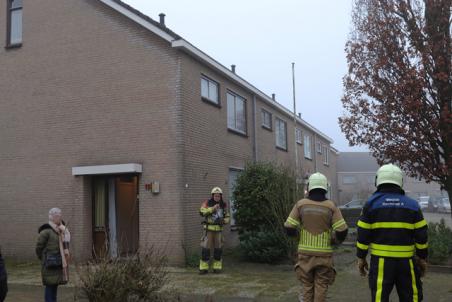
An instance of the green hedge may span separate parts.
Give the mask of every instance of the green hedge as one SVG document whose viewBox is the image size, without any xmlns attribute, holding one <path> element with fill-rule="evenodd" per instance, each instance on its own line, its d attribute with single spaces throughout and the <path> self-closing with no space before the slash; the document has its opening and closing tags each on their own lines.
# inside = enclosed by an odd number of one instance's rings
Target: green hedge
<svg viewBox="0 0 452 302">
<path fill-rule="evenodd" d="M 247 164 L 244 171 L 238 177 L 233 195 L 236 221 L 239 227 L 240 248 L 247 259 L 251 261 L 271 263 L 289 257 L 294 251 L 296 245 L 294 241 L 286 236 L 283 225 L 295 202 L 302 196 L 303 186 L 296 185 L 294 173 L 288 168 L 271 163 L 259 162 Z"/>
<path fill-rule="evenodd" d="M 429 246 L 429 262 L 433 264 L 442 264 L 448 260 L 452 255 L 452 230 L 446 226 L 444 219 L 441 219 L 440 223 L 429 223 L 428 228 L 428 232 L 429 240 L 428 238 Z"/>
</svg>

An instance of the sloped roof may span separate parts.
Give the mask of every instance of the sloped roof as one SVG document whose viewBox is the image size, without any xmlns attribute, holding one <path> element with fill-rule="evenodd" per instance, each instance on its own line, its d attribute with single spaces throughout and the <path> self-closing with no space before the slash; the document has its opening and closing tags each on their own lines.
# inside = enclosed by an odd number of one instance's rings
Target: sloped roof
<svg viewBox="0 0 452 302">
<path fill-rule="evenodd" d="M 172 47 L 180 50 L 208 65 L 235 82 L 249 90 L 259 97 L 269 105 L 280 111 L 290 118 L 293 116 L 293 112 L 274 100 L 257 88 L 205 53 L 165 26 L 154 20 L 131 6 L 120 0 L 97 0 L 103 3 L 134 21 L 170 43 Z M 296 117 L 298 123 L 304 126 L 317 134 L 332 144 L 334 141 L 328 136 L 304 120 L 298 117 Z"/>
<path fill-rule="evenodd" d="M 365 172 L 374 173 L 378 170 L 379 166 L 376 160 L 371 153 L 367 152 L 340 152 L 337 161 L 337 173 L 344 172 Z"/>
</svg>

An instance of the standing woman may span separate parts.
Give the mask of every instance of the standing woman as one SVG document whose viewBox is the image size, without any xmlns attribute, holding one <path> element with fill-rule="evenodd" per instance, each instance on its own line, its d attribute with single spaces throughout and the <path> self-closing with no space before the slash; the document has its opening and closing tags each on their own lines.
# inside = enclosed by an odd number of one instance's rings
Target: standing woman
<svg viewBox="0 0 452 302">
<path fill-rule="evenodd" d="M 36 247 L 36 253 L 42 264 L 42 281 L 45 288 L 45 302 L 56 302 L 58 285 L 66 284 L 68 281 L 68 271 L 69 249 L 70 235 L 69 231 L 62 220 L 62 211 L 58 208 L 52 208 L 49 212 L 49 222 L 42 225 L 39 229 L 39 235 Z"/>
</svg>

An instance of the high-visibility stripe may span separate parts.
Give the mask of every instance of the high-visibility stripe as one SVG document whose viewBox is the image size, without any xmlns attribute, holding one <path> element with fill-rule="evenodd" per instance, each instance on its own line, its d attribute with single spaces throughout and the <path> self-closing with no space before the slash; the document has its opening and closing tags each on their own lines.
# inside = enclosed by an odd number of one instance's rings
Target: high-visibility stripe
<svg viewBox="0 0 452 302">
<path fill-rule="evenodd" d="M 293 226 L 298 227 L 300 224 L 300 222 L 293 218 L 292 217 L 288 217 L 286 221 L 288 223 Z"/>
<path fill-rule="evenodd" d="M 402 252 L 414 251 L 414 245 L 386 245 L 371 243 L 370 245 L 371 249 L 383 250 L 387 251 Z"/>
<path fill-rule="evenodd" d="M 209 268 L 209 263 L 205 261 L 200 260 L 200 262 L 199 269 L 202 270 L 208 270 Z"/>
<path fill-rule="evenodd" d="M 416 277 L 414 271 L 414 267 L 412 259 L 409 259 L 411 275 L 412 282 L 413 296 L 413 302 L 418 302 L 418 290 L 416 282 Z"/>
<path fill-rule="evenodd" d="M 379 258 L 378 266 L 377 285 L 376 297 L 375 302 L 381 302 L 381 298 L 383 287 L 384 269 L 384 258 Z"/>
<path fill-rule="evenodd" d="M 357 224 L 359 228 L 360 227 L 365 229 L 369 229 L 373 228 L 371 226 L 371 224 L 366 223 L 360 220 L 359 219 Z"/>
<path fill-rule="evenodd" d="M 420 221 L 415 223 L 414 226 L 415 229 L 418 229 L 423 227 L 427 225 L 427 223 L 425 219 L 424 219 Z"/>
<path fill-rule="evenodd" d="M 206 225 L 203 227 L 208 229 L 206 230 L 213 231 L 222 231 L 222 226 L 218 225 L 212 225 L 208 224 L 206 227 Z"/>
<path fill-rule="evenodd" d="M 313 251 L 328 252 L 332 251 L 331 244 L 331 231 L 326 231 L 320 234 L 316 235 L 311 234 L 311 233 L 304 229 L 301 229 L 301 234 L 298 249 L 301 250 Z"/>
<path fill-rule="evenodd" d="M 346 224 L 345 220 L 343 219 L 342 219 L 338 221 L 332 225 L 333 230 L 335 230 L 342 226 Z"/>
<path fill-rule="evenodd" d="M 427 249 L 428 247 L 428 243 L 424 244 L 420 244 L 416 243 L 415 244 L 416 249 Z"/>
<path fill-rule="evenodd" d="M 370 246 L 361 243 L 357 241 L 356 246 L 361 249 L 364 250 L 368 250 L 368 247 Z"/>
<path fill-rule="evenodd" d="M 394 228 L 405 229 L 414 230 L 415 228 L 419 228 L 425 225 L 421 221 L 417 224 L 401 222 L 381 222 L 371 223 L 371 224 L 363 222 L 359 220 L 357 225 L 362 228 L 365 229 L 369 229 L 390 228 Z"/>
<path fill-rule="evenodd" d="M 200 210 L 201 213 L 204 214 L 208 214 L 212 213 L 212 208 L 205 207 L 201 207 Z"/>
<path fill-rule="evenodd" d="M 331 248 L 315 248 L 307 246 L 303 246 L 299 245 L 298 248 L 299 251 L 307 251 L 324 252 L 331 252 L 334 250 L 330 247 Z"/>
<path fill-rule="evenodd" d="M 371 254 L 374 255 L 384 257 L 406 258 L 410 258 L 410 257 L 414 256 L 414 245 L 406 246 L 387 245 L 383 245 L 375 244 L 371 243 L 370 247 L 371 249 Z"/>
</svg>

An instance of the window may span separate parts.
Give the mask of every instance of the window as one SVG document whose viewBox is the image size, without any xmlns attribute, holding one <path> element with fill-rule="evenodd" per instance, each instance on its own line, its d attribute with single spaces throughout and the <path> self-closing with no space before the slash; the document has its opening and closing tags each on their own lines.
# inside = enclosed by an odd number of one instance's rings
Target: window
<svg viewBox="0 0 452 302">
<path fill-rule="evenodd" d="M 317 145 L 317 153 L 322 154 L 322 145 L 319 141 L 316 145 Z"/>
<path fill-rule="evenodd" d="M 311 136 L 307 135 L 304 135 L 304 154 L 305 158 L 311 159 L 312 158 L 311 151 Z"/>
<path fill-rule="evenodd" d="M 216 82 L 202 75 L 201 80 L 201 95 L 203 99 L 207 100 L 216 104 L 219 105 L 219 84 Z"/>
<path fill-rule="evenodd" d="M 263 109 L 262 110 L 262 127 L 268 129 L 268 130 L 272 130 L 272 114 L 269 112 Z"/>
<path fill-rule="evenodd" d="M 276 144 L 276 146 L 282 149 L 287 150 L 287 129 L 286 122 L 276 117 L 275 122 Z"/>
<path fill-rule="evenodd" d="M 245 99 L 237 95 L 227 92 L 227 105 L 228 111 L 227 109 L 228 119 L 228 128 L 243 134 L 246 134 L 246 106 Z"/>
<path fill-rule="evenodd" d="M 236 224 L 235 217 L 235 201 L 233 198 L 233 193 L 235 188 L 237 177 L 241 174 L 242 170 L 234 168 L 235 169 L 229 169 L 229 175 L 228 179 L 229 189 L 229 197 L 230 217 L 230 224 L 233 228 Z"/>
<path fill-rule="evenodd" d="M 302 144 L 302 130 L 298 128 L 296 128 L 296 143 L 301 144 Z"/>
<path fill-rule="evenodd" d="M 323 149 L 322 153 L 323 153 L 324 164 L 327 165 L 329 164 L 329 150 L 327 145 L 322 145 L 322 149 Z"/>
<path fill-rule="evenodd" d="M 22 41 L 22 0 L 8 0 L 7 25 L 7 47 L 21 46 Z"/>
<path fill-rule="evenodd" d="M 350 176 L 350 175 L 348 176 L 343 176 L 342 179 L 343 184 L 353 184 L 357 183 L 356 177 L 354 176 Z"/>
</svg>

